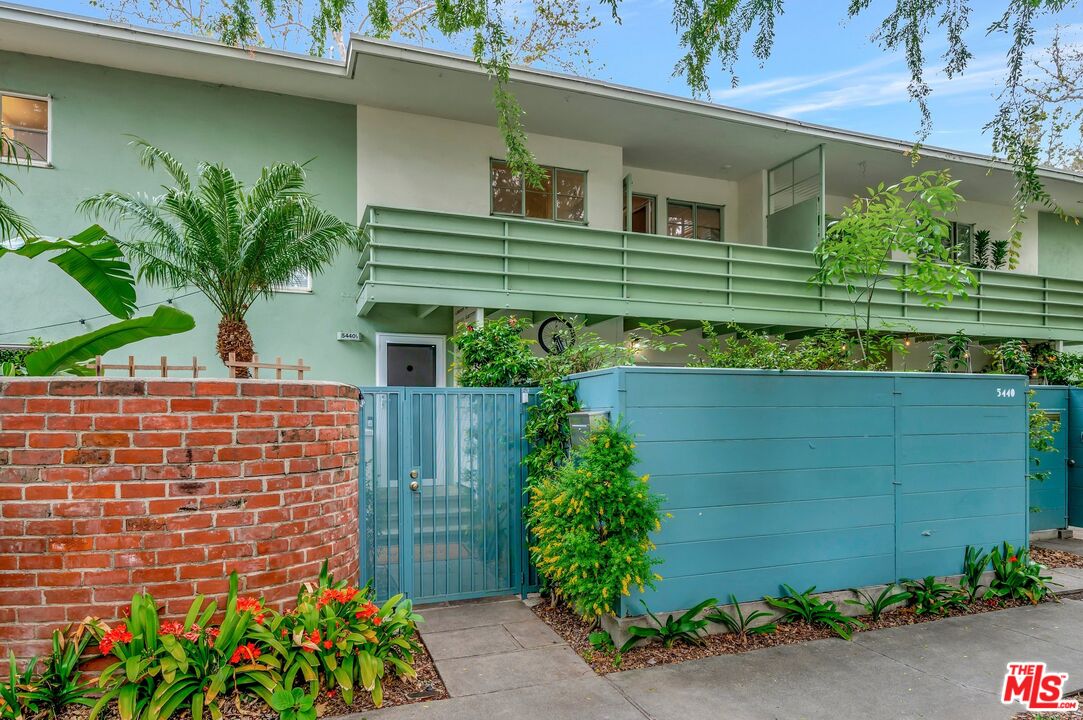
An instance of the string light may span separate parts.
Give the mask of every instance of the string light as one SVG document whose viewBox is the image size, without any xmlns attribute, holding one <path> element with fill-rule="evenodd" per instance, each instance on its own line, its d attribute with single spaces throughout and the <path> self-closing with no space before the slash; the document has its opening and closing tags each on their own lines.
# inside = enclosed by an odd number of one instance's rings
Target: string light
<svg viewBox="0 0 1083 720">
<path fill-rule="evenodd" d="M 0 332 L 0 336 L 27 334 L 42 330 L 50 329 L 75 324 L 80 324 L 85 327 L 88 322 L 100 319 L 113 317 L 109 312 L 98 315 L 86 318 L 81 318 L 77 320 L 65 321 L 15 330 Z M 137 310 L 145 309 L 151 307 L 156 307 L 165 304 L 173 304 L 174 300 L 192 296 L 200 293 L 200 291 L 196 290 L 168 299 L 164 302 L 160 301 L 136 306 Z"/>
</svg>

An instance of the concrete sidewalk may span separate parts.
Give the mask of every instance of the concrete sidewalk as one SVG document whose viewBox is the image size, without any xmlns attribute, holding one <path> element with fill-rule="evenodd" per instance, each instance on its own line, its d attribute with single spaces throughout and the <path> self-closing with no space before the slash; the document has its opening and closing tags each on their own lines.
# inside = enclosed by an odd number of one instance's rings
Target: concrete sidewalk
<svg viewBox="0 0 1083 720">
<path fill-rule="evenodd" d="M 1044 660 L 1052 671 L 1069 673 L 1069 688 L 1083 688 L 1083 649 L 1077 639 L 1083 636 L 1083 601 L 1073 600 L 857 634 L 852 642 L 832 639 L 600 676 L 596 675 L 518 600 L 504 600 L 426 610 L 423 635 L 452 698 L 363 714 L 372 720 L 447 719 L 521 720 L 532 716 L 552 720 L 591 718 L 678 720 L 800 720 L 867 720 L 871 718 L 950 718 L 954 720 L 1009 718 L 1021 708 L 1000 705 L 998 695 L 1008 661 Z"/>
</svg>

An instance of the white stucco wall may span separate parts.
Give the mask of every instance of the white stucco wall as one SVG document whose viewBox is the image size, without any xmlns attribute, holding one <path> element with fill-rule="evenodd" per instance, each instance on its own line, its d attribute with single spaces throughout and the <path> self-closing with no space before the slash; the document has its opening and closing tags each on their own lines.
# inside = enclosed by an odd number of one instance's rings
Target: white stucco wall
<svg viewBox="0 0 1083 720">
<path fill-rule="evenodd" d="M 974 223 L 975 230 L 988 229 L 991 233 L 991 241 L 1007 238 L 1010 231 L 1012 220 L 1012 212 L 1010 206 L 967 201 L 959 205 L 957 211 L 949 218 L 964 223 Z M 1022 236 L 1019 263 L 1014 272 L 1033 274 L 1038 274 L 1038 232 L 1037 213 L 1031 213 L 1032 217 L 1021 226 Z M 826 208 L 829 215 L 837 217 L 853 199 L 828 193 Z"/>
<path fill-rule="evenodd" d="M 489 158 L 504 158 L 506 154 L 504 143 L 496 127 L 361 106 L 357 107 L 358 197 L 359 213 L 369 204 L 483 215 L 490 214 Z M 530 148 L 540 164 L 587 171 L 587 221 L 590 226 L 602 229 L 620 229 L 622 224 L 622 147 L 577 141 L 532 134 L 529 138 Z"/>
<path fill-rule="evenodd" d="M 633 192 L 657 196 L 656 233 L 666 234 L 666 203 L 667 199 L 724 206 L 724 239 L 729 242 L 738 241 L 738 188 L 735 182 L 633 167 L 624 167 L 624 173 L 631 176 Z M 623 189 L 618 185 L 618 193 Z"/>
<path fill-rule="evenodd" d="M 741 179 L 738 183 L 738 234 L 734 241 L 747 244 L 758 245 L 766 245 L 767 232 L 766 227 L 766 204 L 767 170 L 760 170 Z"/>
</svg>

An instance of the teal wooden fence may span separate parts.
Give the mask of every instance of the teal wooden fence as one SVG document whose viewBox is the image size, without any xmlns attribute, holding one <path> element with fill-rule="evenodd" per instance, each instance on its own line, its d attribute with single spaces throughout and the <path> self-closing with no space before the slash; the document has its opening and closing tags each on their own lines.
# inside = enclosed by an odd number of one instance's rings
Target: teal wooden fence
<svg viewBox="0 0 1083 720">
<path fill-rule="evenodd" d="M 664 509 L 673 515 L 656 536 L 662 581 L 642 597 L 655 612 L 687 608 L 709 596 L 725 598 L 732 592 L 743 602 L 778 593 L 783 582 L 802 590 L 812 585 L 823 591 L 881 583 L 901 578 L 959 573 L 965 545 L 1024 544 L 1028 536 L 1026 380 L 1025 376 L 894 373 L 788 372 L 659 368 L 619 368 L 577 375 L 579 398 L 586 408 L 608 410 L 636 435 L 640 473 L 650 473 L 650 487 L 666 497 Z M 642 614 L 638 595 L 623 600 L 622 615 Z"/>
</svg>

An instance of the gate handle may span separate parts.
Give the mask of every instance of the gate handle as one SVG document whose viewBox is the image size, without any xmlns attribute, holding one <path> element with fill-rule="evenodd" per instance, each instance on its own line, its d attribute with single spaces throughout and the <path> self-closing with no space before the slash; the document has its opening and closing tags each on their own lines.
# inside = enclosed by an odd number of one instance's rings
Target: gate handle
<svg viewBox="0 0 1083 720">
<path fill-rule="evenodd" d="M 1068 467 L 1073 467 L 1076 465 L 1076 461 L 1073 459 L 1068 459 L 1067 462 Z"/>
<path fill-rule="evenodd" d="M 418 491 L 420 486 L 418 481 L 415 480 L 410 482 L 409 486 L 410 490 L 416 492 Z"/>
</svg>

